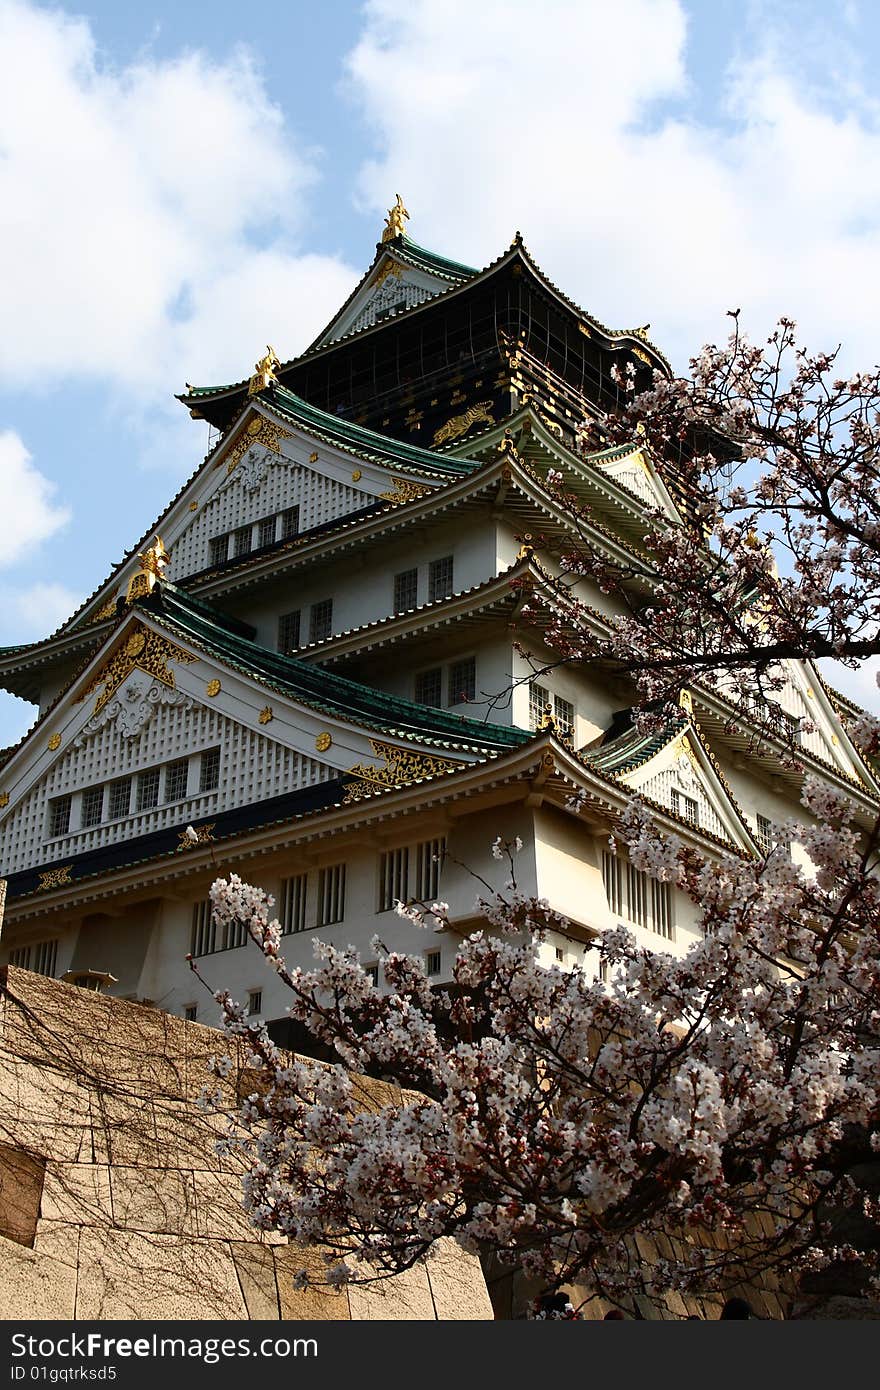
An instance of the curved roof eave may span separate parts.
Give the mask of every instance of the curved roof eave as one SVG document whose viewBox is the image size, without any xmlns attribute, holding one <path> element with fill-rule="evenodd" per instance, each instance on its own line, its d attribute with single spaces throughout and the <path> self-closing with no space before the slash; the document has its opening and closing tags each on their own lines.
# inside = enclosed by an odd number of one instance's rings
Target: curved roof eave
<svg viewBox="0 0 880 1390">
<path fill-rule="evenodd" d="M 424 312 L 441 300 L 446 301 L 484 281 L 518 257 L 548 294 L 593 331 L 605 338 L 609 346 L 630 346 L 652 354 L 659 366 L 669 375 L 673 375 L 671 364 L 659 348 L 647 338 L 643 329 L 616 330 L 609 328 L 582 308 L 554 284 L 533 258 L 518 232 L 509 248 L 481 270 L 423 301 L 377 324 L 371 324 L 324 344 L 320 337 L 300 355 L 283 363 L 278 372 L 282 374 L 305 362 L 337 349 L 341 344 L 381 331 L 405 317 L 409 318 Z M 192 387 L 188 393 L 177 394 L 176 399 L 189 407 L 199 401 L 217 400 L 247 388 L 249 377 L 238 382 L 217 387 Z M 375 259 L 351 295 L 324 330 L 325 334 L 364 284 L 377 263 Z M 394 243 L 381 244 L 383 251 Z"/>
</svg>

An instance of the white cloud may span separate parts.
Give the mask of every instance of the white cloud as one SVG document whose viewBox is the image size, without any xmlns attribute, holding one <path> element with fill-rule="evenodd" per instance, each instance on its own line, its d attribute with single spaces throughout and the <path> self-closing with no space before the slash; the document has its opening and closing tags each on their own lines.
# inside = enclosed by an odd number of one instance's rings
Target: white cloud
<svg viewBox="0 0 880 1390">
<path fill-rule="evenodd" d="M 873 363 L 880 298 L 880 136 L 874 107 L 853 72 L 845 83 L 838 71 L 847 54 L 835 53 L 837 83 L 821 92 L 798 73 L 797 34 L 774 35 L 770 21 L 737 33 L 739 56 L 728 72 L 715 125 L 686 114 L 690 94 L 686 8 L 677 0 L 543 0 L 539 16 L 530 0 L 370 0 L 364 32 L 348 63 L 350 85 L 375 132 L 380 156 L 362 169 L 361 198 L 378 211 L 399 188 L 412 214 L 411 235 L 449 254 L 484 264 L 507 245 L 516 226 L 551 277 L 599 318 L 623 328 L 652 320 L 653 336 L 681 368 L 701 342 L 725 332 L 724 311 L 739 304 L 756 334 L 783 312 L 796 316 L 814 346 L 845 341 L 850 359 Z"/>
<path fill-rule="evenodd" d="M 5 59 L 1 88 L 0 255 L 9 272 L 0 283 L 0 319 L 16 328 L 0 340 L 0 382 L 25 389 L 37 380 L 90 377 L 118 385 L 142 401 L 176 383 L 244 376 L 268 339 L 283 357 L 295 354 L 350 289 L 354 272 L 334 257 L 292 255 L 288 247 L 300 229 L 304 197 L 316 178 L 313 158 L 296 147 L 245 49 L 218 63 L 197 52 L 115 69 L 99 56 L 87 21 L 15 0 L 0 0 L 0 47 Z M 263 254 L 253 255 L 248 240 L 257 231 Z"/>
<path fill-rule="evenodd" d="M 0 432 L 0 495 L 3 499 L 3 543 L 0 549 L 0 567 L 9 567 L 25 557 L 33 546 L 53 535 L 69 520 L 69 510 L 53 501 L 56 486 L 33 466 L 31 456 L 17 433 L 8 430 Z"/>
<path fill-rule="evenodd" d="M 56 582 L 38 582 L 26 587 L 12 587 L 0 586 L 0 602 L 4 615 L 4 634 L 12 644 L 42 638 L 56 629 L 79 607 L 83 596 Z"/>
</svg>

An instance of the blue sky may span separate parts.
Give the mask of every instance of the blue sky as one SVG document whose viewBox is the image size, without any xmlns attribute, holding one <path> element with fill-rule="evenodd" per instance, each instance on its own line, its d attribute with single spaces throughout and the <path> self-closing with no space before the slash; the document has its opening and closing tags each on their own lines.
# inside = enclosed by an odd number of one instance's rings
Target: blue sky
<svg viewBox="0 0 880 1390">
<path fill-rule="evenodd" d="M 224 3 L 40 5 L 0 0 L 0 207 L 0 253 L 0 479 L 8 528 L 0 562 L 0 644 L 38 639 L 63 621 L 139 537 L 204 454 L 207 434 L 172 398 L 184 383 L 239 379 L 268 342 L 291 357 L 313 337 L 369 262 L 390 199 L 403 192 L 415 239 L 478 266 L 504 249 L 517 227 L 552 278 L 599 318 L 618 327 L 651 321 L 652 335 L 680 368 L 701 342 L 725 332 L 724 310 L 737 303 L 755 335 L 783 312 L 794 315 L 812 346 L 843 344 L 849 366 L 874 364 L 880 308 L 880 103 L 873 77 L 880 54 L 880 8 L 867 0 L 737 0 L 543 0 L 376 0 L 368 4 L 267 0 L 250 8 Z M 30 706 L 0 695 L 0 746 L 20 736 L 34 717 Z M 878 707 L 874 670 L 835 678 L 864 703 Z"/>
</svg>

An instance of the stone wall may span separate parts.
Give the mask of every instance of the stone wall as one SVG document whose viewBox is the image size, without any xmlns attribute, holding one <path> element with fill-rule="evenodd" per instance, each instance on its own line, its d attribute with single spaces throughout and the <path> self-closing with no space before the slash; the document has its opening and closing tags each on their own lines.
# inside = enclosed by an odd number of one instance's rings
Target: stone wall
<svg viewBox="0 0 880 1390">
<path fill-rule="evenodd" d="M 195 1106 L 211 1053 L 233 1051 L 216 1031 L 166 1014 L 10 967 L 0 972 L 0 1306 L 6 1319 L 491 1319 L 492 1310 L 478 1262 L 447 1241 L 423 1265 L 391 1281 L 339 1291 L 293 1290 L 293 1274 L 304 1266 L 320 1270 L 320 1254 L 253 1230 L 240 1206 L 240 1172 L 232 1158 L 218 1158 L 213 1148 L 224 1123 L 220 1115 L 205 1116 Z M 381 1084 L 363 1080 L 364 1105 L 379 1100 Z M 228 1081 L 230 1106 L 243 1069 L 240 1056 Z"/>
</svg>

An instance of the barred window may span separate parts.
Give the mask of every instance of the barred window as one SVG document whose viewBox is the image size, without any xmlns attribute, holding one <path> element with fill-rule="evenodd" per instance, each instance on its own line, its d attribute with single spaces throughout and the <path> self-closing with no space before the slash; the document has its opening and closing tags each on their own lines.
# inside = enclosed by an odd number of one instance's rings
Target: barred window
<svg viewBox="0 0 880 1390">
<path fill-rule="evenodd" d="M 670 884 L 652 879 L 620 856 L 606 851 L 603 855 L 603 880 L 610 910 L 614 916 L 657 933 L 668 939 L 674 939 L 674 904 Z"/>
<path fill-rule="evenodd" d="M 257 542 L 259 549 L 274 544 L 277 521 L 275 515 L 263 518 L 258 522 L 258 538 Z"/>
<path fill-rule="evenodd" d="M 237 920 L 233 920 L 223 924 L 221 944 L 218 949 L 225 950 L 238 948 L 247 944 L 249 936 L 245 922 Z"/>
<path fill-rule="evenodd" d="M 195 957 L 213 953 L 215 948 L 216 925 L 213 920 L 211 903 L 209 899 L 193 903 L 190 954 Z"/>
<path fill-rule="evenodd" d="M 228 537 L 225 535 L 210 538 L 209 545 L 209 564 L 214 567 L 226 561 L 228 552 Z"/>
<path fill-rule="evenodd" d="M 109 805 L 109 819 L 116 819 L 128 815 L 130 810 L 132 778 L 122 778 L 110 784 Z"/>
<path fill-rule="evenodd" d="M 252 529 L 251 524 L 237 528 L 233 533 L 233 555 L 237 557 L 248 554 L 252 548 Z"/>
<path fill-rule="evenodd" d="M 36 973 L 46 976 L 53 977 L 56 972 L 58 939 L 52 939 L 37 943 L 32 946 L 32 963 L 30 968 Z"/>
<path fill-rule="evenodd" d="M 415 863 L 415 899 L 429 905 L 436 900 L 439 894 L 439 884 L 441 868 L 446 851 L 446 842 L 443 837 L 418 843 L 415 847 L 414 855 Z"/>
<path fill-rule="evenodd" d="M 407 846 L 380 854 L 379 876 L 378 912 L 392 911 L 397 901 L 406 902 L 408 897 L 408 879 L 409 851 Z"/>
<path fill-rule="evenodd" d="M 9 956 L 9 965 L 29 970 L 53 978 L 56 972 L 58 939 L 49 940 L 22 946 L 11 950 Z"/>
<path fill-rule="evenodd" d="M 278 624 L 278 651 L 285 655 L 292 655 L 300 646 L 300 633 L 301 615 L 299 610 L 279 616 Z"/>
<path fill-rule="evenodd" d="M 193 1022 L 197 1020 L 197 1004 L 195 1003 L 184 1005 L 183 1012 L 183 1016 L 184 1020 Z"/>
<path fill-rule="evenodd" d="M 282 526 L 281 529 L 281 538 L 285 540 L 297 535 L 299 530 L 299 506 L 294 506 L 284 510 L 281 515 Z"/>
<path fill-rule="evenodd" d="M 248 992 L 248 1001 L 247 1012 L 248 1016 L 254 1016 L 262 1013 L 262 989 L 254 990 Z"/>
<path fill-rule="evenodd" d="M 474 700 L 476 693 L 476 662 L 474 657 L 470 657 L 451 664 L 449 669 L 448 702 L 449 706 Z"/>
<path fill-rule="evenodd" d="M 345 893 L 345 864 L 338 864 L 321 869 L 319 875 L 316 926 L 322 926 L 341 921 L 344 915 Z"/>
<path fill-rule="evenodd" d="M 415 680 L 415 702 L 424 705 L 438 707 L 442 705 L 442 668 L 437 667 L 417 674 Z"/>
<path fill-rule="evenodd" d="M 441 950 L 433 950 L 425 953 L 425 971 L 427 976 L 432 977 L 440 976 L 441 970 Z"/>
<path fill-rule="evenodd" d="M 449 555 L 433 561 L 429 564 L 428 575 L 428 599 L 432 602 L 453 594 L 453 556 Z"/>
<path fill-rule="evenodd" d="M 303 873 L 282 880 L 281 891 L 281 914 L 280 919 L 283 934 L 306 931 L 307 874 Z"/>
<path fill-rule="evenodd" d="M 219 785 L 220 755 L 219 746 L 202 752 L 200 763 L 200 774 L 199 789 L 200 793 L 216 789 Z"/>
<path fill-rule="evenodd" d="M 411 568 L 394 576 L 394 612 L 398 614 L 411 610 L 417 606 L 418 581 L 418 568 Z"/>
<path fill-rule="evenodd" d="M 173 802 L 185 798 L 187 793 L 189 760 L 185 758 L 169 764 L 165 770 L 165 802 Z"/>
<path fill-rule="evenodd" d="M 332 616 L 333 602 L 331 598 L 312 605 L 310 615 L 310 642 L 318 642 L 330 636 L 332 631 Z"/>
<path fill-rule="evenodd" d="M 694 826 L 699 826 L 700 822 L 699 809 L 699 804 L 696 798 L 689 796 L 674 787 L 671 792 L 672 809 L 674 813 Z"/>
<path fill-rule="evenodd" d="M 605 850 L 603 854 L 603 880 L 610 910 L 613 916 L 625 916 L 623 883 L 622 862 L 618 855 Z"/>
<path fill-rule="evenodd" d="M 50 837 L 56 837 L 69 833 L 72 799 L 71 794 L 55 798 L 50 802 L 49 833 Z"/>
<path fill-rule="evenodd" d="M 378 987 L 379 981 L 379 968 L 378 963 L 371 963 L 363 966 L 364 971 L 369 977 L 373 987 Z"/>
<path fill-rule="evenodd" d="M 159 792 L 160 772 L 159 768 L 153 768 L 140 773 L 137 780 L 137 796 L 136 803 L 138 812 L 156 807 L 159 802 Z"/>
<path fill-rule="evenodd" d="M 101 823 L 103 815 L 104 787 L 89 788 L 83 793 L 81 813 L 81 824 L 84 829 Z"/>
</svg>

